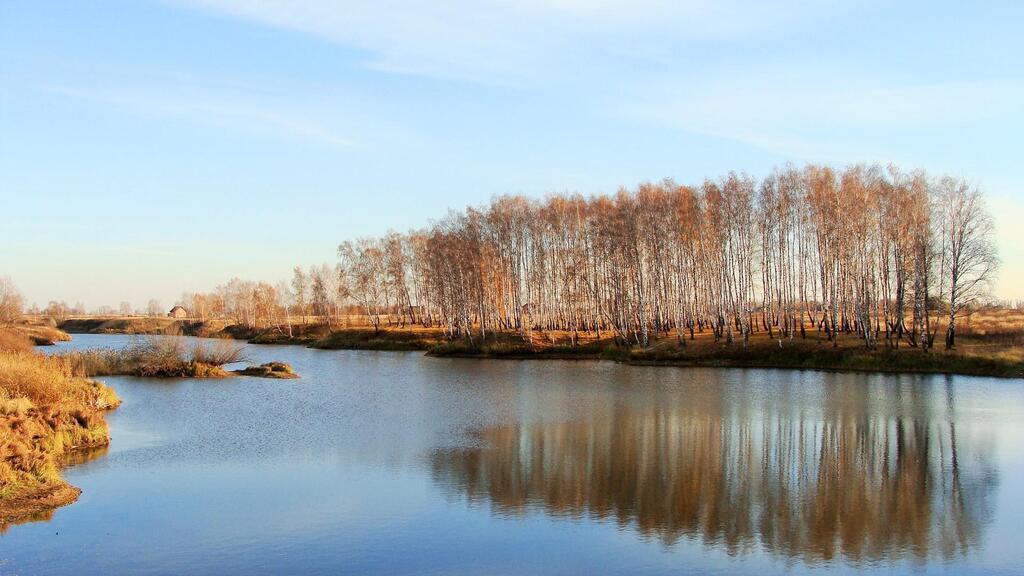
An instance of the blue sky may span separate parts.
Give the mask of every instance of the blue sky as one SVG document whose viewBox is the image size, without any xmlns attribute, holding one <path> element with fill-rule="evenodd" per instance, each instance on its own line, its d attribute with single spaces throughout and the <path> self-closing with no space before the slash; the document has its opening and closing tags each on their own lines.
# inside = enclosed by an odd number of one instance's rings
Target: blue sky
<svg viewBox="0 0 1024 576">
<path fill-rule="evenodd" d="M 454 208 L 480 204 L 499 193 L 600 192 L 667 177 L 691 183 L 735 169 L 761 176 L 783 162 L 887 162 L 965 177 L 985 189 L 996 219 L 1003 266 L 997 296 L 1024 299 L 1024 183 L 1019 136 L 1024 130 L 1024 2 L 835 2 L 804 0 L 729 1 L 571 0 L 511 2 L 360 2 L 316 0 L 201 0 L 60 2 L 0 0 L 0 195 L 5 212 L 0 274 L 11 276 L 30 302 L 83 301 L 90 307 L 127 300 L 140 307 L 152 296 L 171 304 L 184 290 L 205 290 L 233 276 L 273 280 L 288 277 L 292 266 L 333 261 L 335 246 L 344 239 L 418 227 Z"/>
</svg>

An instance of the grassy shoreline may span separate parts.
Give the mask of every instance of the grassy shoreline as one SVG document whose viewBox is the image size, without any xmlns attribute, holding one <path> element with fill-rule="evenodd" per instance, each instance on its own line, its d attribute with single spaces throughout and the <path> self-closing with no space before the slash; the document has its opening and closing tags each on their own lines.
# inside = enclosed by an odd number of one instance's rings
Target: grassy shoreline
<svg viewBox="0 0 1024 576">
<path fill-rule="evenodd" d="M 70 331 L 88 328 L 87 332 L 138 334 L 148 330 L 244 340 L 254 344 L 299 345 L 321 349 L 343 349 L 421 351 L 436 357 L 532 360 L 550 359 L 569 360 L 609 360 L 633 365 L 800 369 L 889 373 L 929 373 L 1024 378 L 1024 334 L 994 337 L 963 335 L 957 351 L 934 350 L 925 352 L 902 343 L 898 349 L 887 348 L 882 341 L 875 350 L 867 350 L 856 337 L 841 339 L 839 348 L 814 336 L 803 339 L 770 339 L 764 334 L 755 335 L 748 344 L 715 342 L 709 335 L 699 335 L 695 341 L 662 338 L 646 350 L 623 348 L 608 340 L 581 342 L 576 346 L 548 340 L 531 345 L 513 333 L 499 333 L 483 344 L 466 340 L 447 340 L 439 330 L 419 327 L 390 328 L 336 327 L 332 330 L 322 325 L 295 324 L 289 331 L 278 329 L 258 330 L 215 323 L 159 319 L 97 319 L 70 321 L 60 325 Z"/>
<path fill-rule="evenodd" d="M 81 491 L 63 480 L 59 472 L 72 458 L 73 454 L 105 446 L 111 441 L 104 413 L 120 405 L 120 400 L 111 388 L 75 373 L 70 363 L 61 358 L 46 356 L 32 349 L 33 340 L 20 331 L 4 329 L 0 335 L 0 533 L 12 524 L 48 518 L 56 508 L 76 501 Z"/>
<path fill-rule="evenodd" d="M 780 348 L 777 343 L 719 345 L 707 343 L 685 347 L 664 345 L 646 350 L 588 346 L 534 350 L 524 347 L 481 347 L 458 342 L 437 347 L 426 352 L 431 356 L 491 359 L 539 360 L 546 359 L 575 360 L 609 360 L 632 365 L 654 366 L 785 369 L 885 373 L 951 374 L 1008 378 L 1024 378 L 1024 364 L 995 357 L 989 358 L 942 351 L 925 352 L 906 348 L 898 350 L 883 348 L 872 350 L 850 347 L 834 349 L 829 344 L 812 342 L 785 345 Z"/>
</svg>

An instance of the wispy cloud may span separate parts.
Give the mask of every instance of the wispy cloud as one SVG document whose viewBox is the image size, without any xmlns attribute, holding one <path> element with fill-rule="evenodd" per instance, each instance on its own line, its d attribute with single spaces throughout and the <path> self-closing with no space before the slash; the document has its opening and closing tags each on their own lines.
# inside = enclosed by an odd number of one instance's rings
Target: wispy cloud
<svg viewBox="0 0 1024 576">
<path fill-rule="evenodd" d="M 744 73 L 724 79 L 686 83 L 676 82 L 645 85 L 631 94 L 625 103 L 615 105 L 621 113 L 641 120 L 692 132 L 738 141 L 784 155 L 835 161 L 869 160 L 873 150 L 880 158 L 892 160 L 893 150 L 884 150 L 884 134 L 965 129 L 974 129 L 981 123 L 1002 121 L 1012 118 L 1021 121 L 1020 101 L 1024 100 L 1024 81 L 1016 79 L 999 79 L 931 84 L 901 85 L 864 79 L 845 79 L 820 75 L 793 79 L 780 74 Z"/>
<path fill-rule="evenodd" d="M 144 113 L 187 117 L 218 126 L 234 127 L 240 130 L 266 132 L 309 141 L 319 145 L 335 148 L 347 148 L 355 145 L 351 139 L 337 134 L 324 124 L 284 107 L 258 102 L 230 93 L 226 94 L 209 87 L 198 88 L 185 84 L 152 82 L 149 78 L 141 87 L 128 85 L 101 89 L 55 84 L 41 84 L 36 88 L 47 93 L 104 103 L 123 109 Z"/>
<path fill-rule="evenodd" d="M 502 84 L 517 84 L 542 75 L 578 72 L 572 65 L 594 65 L 595 53 L 638 58 L 658 57 L 688 39 L 731 37 L 759 30 L 777 30 L 784 22 L 816 13 L 814 8 L 832 4 L 825 0 L 767 0 L 755 3 L 732 0 L 528 0 L 423 2 L 416 0 L 165 0 L 171 3 L 211 13 L 304 33 L 363 51 L 367 67 L 394 72 L 447 77 Z"/>
</svg>

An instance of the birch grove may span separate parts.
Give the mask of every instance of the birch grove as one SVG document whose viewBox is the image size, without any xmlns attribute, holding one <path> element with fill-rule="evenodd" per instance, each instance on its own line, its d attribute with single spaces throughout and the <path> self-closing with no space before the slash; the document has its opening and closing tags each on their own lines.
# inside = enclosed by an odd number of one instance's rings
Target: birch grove
<svg viewBox="0 0 1024 576">
<path fill-rule="evenodd" d="M 543 334 L 574 345 L 581 339 L 613 339 L 620 345 L 648 346 L 654 339 L 673 338 L 681 345 L 705 332 L 722 341 L 745 344 L 756 332 L 773 339 L 816 338 L 837 345 L 841 334 L 856 336 L 868 347 L 932 347 L 940 316 L 945 315 L 947 348 L 955 344 L 956 316 L 983 294 L 998 264 L 992 242 L 993 229 L 980 194 L 960 180 L 859 164 L 839 171 L 824 165 L 778 168 L 760 181 L 738 172 L 693 187 L 666 180 L 607 195 L 554 194 L 541 199 L 501 195 L 485 206 L 452 213 L 422 229 L 341 243 L 336 264 L 297 269 L 291 282 L 275 288 L 236 280 L 217 290 L 225 314 L 250 325 L 270 325 L 291 313 L 305 321 L 312 316 L 333 327 L 356 316 L 375 330 L 414 325 L 442 330 L 449 337 L 483 341 L 498 332 L 513 332 L 530 342 Z M 216 298 L 193 295 L 193 309 L 210 310 Z"/>
</svg>

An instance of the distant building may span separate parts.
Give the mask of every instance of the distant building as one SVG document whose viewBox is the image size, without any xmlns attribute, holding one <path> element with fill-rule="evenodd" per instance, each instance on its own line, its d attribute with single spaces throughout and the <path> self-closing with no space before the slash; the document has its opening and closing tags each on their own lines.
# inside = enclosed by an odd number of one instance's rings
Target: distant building
<svg viewBox="0 0 1024 576">
<path fill-rule="evenodd" d="M 188 314 L 187 310 L 183 307 L 179 305 L 175 305 L 169 312 L 168 317 L 174 318 L 187 318 Z"/>
</svg>

